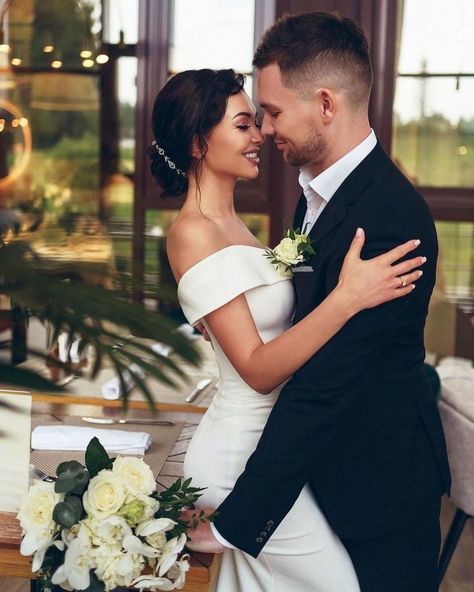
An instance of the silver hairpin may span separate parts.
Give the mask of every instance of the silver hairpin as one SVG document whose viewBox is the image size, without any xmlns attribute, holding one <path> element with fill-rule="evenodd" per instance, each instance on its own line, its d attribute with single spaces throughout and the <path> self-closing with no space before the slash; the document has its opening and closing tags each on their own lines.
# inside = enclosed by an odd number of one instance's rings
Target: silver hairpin
<svg viewBox="0 0 474 592">
<path fill-rule="evenodd" d="M 169 168 L 173 170 L 179 175 L 186 177 L 186 172 L 182 171 L 181 169 L 177 168 L 175 163 L 165 154 L 165 150 L 161 147 L 158 144 L 156 140 L 153 140 L 152 144 L 158 152 L 160 156 L 162 156 L 167 164 L 168 164 Z"/>
</svg>

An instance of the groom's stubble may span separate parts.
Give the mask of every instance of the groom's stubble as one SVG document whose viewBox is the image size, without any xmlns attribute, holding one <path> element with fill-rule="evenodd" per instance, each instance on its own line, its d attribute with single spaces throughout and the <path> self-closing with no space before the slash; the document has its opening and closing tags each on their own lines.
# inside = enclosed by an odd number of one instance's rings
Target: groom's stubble
<svg viewBox="0 0 474 592">
<path fill-rule="evenodd" d="M 298 168 L 323 161 L 327 152 L 327 141 L 324 135 L 319 128 L 318 124 L 314 121 L 309 127 L 305 141 L 298 146 L 293 145 L 289 145 L 287 151 L 284 156 L 285 161 L 290 165 Z"/>
</svg>

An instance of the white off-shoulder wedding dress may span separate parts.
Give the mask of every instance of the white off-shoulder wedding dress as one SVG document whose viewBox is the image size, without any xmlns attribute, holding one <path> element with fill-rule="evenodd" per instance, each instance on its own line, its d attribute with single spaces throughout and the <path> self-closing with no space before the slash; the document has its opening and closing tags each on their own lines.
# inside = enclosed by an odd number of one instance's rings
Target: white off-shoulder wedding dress
<svg viewBox="0 0 474 592">
<path fill-rule="evenodd" d="M 293 507 L 276 530 L 257 559 L 239 550 L 229 550 L 224 553 L 215 588 L 216 592 L 357 592 L 359 587 L 353 567 L 344 547 L 330 528 L 309 489 L 305 487 Z M 215 352 L 219 373 L 219 389 L 202 420 L 189 446 L 184 465 L 185 477 L 192 477 L 193 486 L 207 487 L 197 506 L 216 508 L 229 493 L 255 448 L 281 387 L 266 395 L 259 394 L 242 380 L 208 329 Z M 294 308 L 294 293 L 292 283 L 280 275 L 266 257 L 263 248 L 233 244 L 200 261 L 183 275 L 178 286 L 179 301 L 189 322 L 193 324 L 239 295 L 244 293 L 256 326 L 263 343 L 273 339 L 290 327 Z"/>
</svg>

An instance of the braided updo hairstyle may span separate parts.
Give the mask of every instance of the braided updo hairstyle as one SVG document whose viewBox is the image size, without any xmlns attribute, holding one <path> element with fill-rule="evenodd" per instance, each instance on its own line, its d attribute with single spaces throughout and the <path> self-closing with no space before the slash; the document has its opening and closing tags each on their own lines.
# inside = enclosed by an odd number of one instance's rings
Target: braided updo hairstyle
<svg viewBox="0 0 474 592">
<path fill-rule="evenodd" d="M 203 69 L 183 71 L 172 77 L 158 94 L 154 103 L 152 119 L 152 127 L 155 139 L 154 144 L 146 150 L 151 160 L 151 172 L 164 191 L 161 195 L 178 196 L 186 192 L 188 187 L 187 173 L 193 172 L 198 180 L 207 149 L 206 139 L 213 128 L 217 126 L 223 118 L 226 110 L 228 98 L 243 90 L 244 77 L 232 69 L 220 70 Z M 193 137 L 202 156 L 195 158 L 191 153 Z"/>
</svg>

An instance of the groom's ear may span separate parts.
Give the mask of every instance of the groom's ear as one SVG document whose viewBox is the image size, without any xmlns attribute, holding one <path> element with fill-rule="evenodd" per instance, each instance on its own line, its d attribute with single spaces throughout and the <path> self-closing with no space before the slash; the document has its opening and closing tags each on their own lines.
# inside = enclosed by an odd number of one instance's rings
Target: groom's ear
<svg viewBox="0 0 474 592">
<path fill-rule="evenodd" d="M 331 89 L 325 88 L 319 88 L 316 92 L 316 98 L 321 119 L 324 124 L 328 124 L 332 122 L 334 118 L 336 109 L 336 100 L 335 93 Z"/>
</svg>

